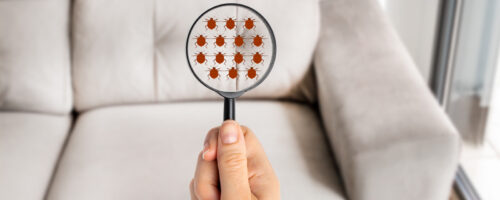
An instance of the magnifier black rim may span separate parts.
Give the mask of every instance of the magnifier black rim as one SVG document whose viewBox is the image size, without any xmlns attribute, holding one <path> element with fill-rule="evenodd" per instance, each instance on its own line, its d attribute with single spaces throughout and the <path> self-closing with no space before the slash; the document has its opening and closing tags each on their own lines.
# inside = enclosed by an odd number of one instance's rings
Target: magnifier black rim
<svg viewBox="0 0 500 200">
<path fill-rule="evenodd" d="M 235 98 L 240 96 L 244 93 L 254 88 L 262 83 L 267 77 L 272 70 L 275 61 L 276 55 L 276 43 L 274 33 L 271 27 L 267 21 L 259 12 L 252 8 L 248 6 L 242 4 L 236 3 L 223 3 L 225 4 L 220 4 L 210 8 L 202 13 L 194 22 L 190 29 L 187 37 L 185 51 L 186 49 L 186 56 L 189 67 L 191 71 L 198 81 L 202 83 L 206 87 L 216 92 L 225 97 L 230 98 Z M 212 10 L 224 6 L 239 6 L 247 9 L 254 13 L 262 20 L 269 31 L 273 47 L 271 60 L 268 68 L 266 72 L 260 78 L 256 83 L 249 87 L 239 91 L 233 92 L 227 92 L 218 90 L 210 86 L 204 82 L 198 77 L 193 69 L 193 67 L 190 62 L 190 59 L 188 49 L 191 33 L 193 29 L 196 24 L 201 18 L 203 16 L 207 13 Z"/>
</svg>

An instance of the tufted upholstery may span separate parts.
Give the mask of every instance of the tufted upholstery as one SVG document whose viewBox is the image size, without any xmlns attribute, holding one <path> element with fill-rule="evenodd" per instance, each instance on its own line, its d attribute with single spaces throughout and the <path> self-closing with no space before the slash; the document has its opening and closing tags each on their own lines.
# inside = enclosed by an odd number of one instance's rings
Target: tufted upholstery
<svg viewBox="0 0 500 200">
<path fill-rule="evenodd" d="M 0 1 L 0 110 L 26 111 L 59 114 L 69 113 L 73 104 L 71 86 L 70 69 L 69 26 L 69 11 L 70 5 L 68 0 L 46 0 L 44 1 Z"/>
<path fill-rule="evenodd" d="M 124 0 L 120 1 L 76 0 L 73 7 L 74 16 L 73 31 L 73 72 L 76 108 L 81 111 L 96 107 L 117 104 L 187 100 L 215 99 L 219 97 L 199 84 L 190 71 L 185 57 L 185 41 L 190 27 L 199 14 L 212 6 L 229 1 L 210 1 Z M 261 86 L 244 95 L 243 98 L 286 98 L 310 102 L 315 100 L 314 83 L 311 72 L 311 60 L 319 32 L 319 9 L 317 0 L 297 1 L 280 0 L 276 1 L 249 1 L 239 1 L 254 8 L 265 16 L 273 28 L 277 39 L 278 54 L 274 70 Z"/>
</svg>

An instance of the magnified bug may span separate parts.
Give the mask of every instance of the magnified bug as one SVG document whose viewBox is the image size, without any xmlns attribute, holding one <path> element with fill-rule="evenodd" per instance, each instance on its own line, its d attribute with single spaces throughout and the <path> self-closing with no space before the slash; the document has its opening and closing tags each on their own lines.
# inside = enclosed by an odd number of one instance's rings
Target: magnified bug
<svg viewBox="0 0 500 200">
<path fill-rule="evenodd" d="M 258 76 L 257 71 L 261 71 L 259 69 L 252 67 L 251 67 L 247 69 L 246 78 L 252 79 L 256 78 L 254 79 L 258 79 Z"/>
<path fill-rule="evenodd" d="M 218 35 L 215 39 L 214 45 L 221 47 L 226 45 L 225 39 L 226 38 L 221 35 Z"/>
<path fill-rule="evenodd" d="M 202 52 L 198 52 L 200 53 L 196 54 L 196 62 L 194 63 L 203 64 L 207 62 L 206 56 L 207 55 Z"/>
<path fill-rule="evenodd" d="M 259 35 L 258 34 L 254 36 L 252 41 L 252 45 L 258 47 L 262 46 L 263 44 L 263 38 Z"/>
<path fill-rule="evenodd" d="M 244 44 L 244 39 L 241 35 L 237 35 L 234 39 L 234 45 L 238 47 L 242 47 Z"/>
<path fill-rule="evenodd" d="M 212 79 L 219 79 L 220 75 L 219 73 L 220 69 L 220 68 L 213 67 L 209 69 L 208 77 Z"/>
<path fill-rule="evenodd" d="M 196 39 L 195 46 L 203 47 L 207 45 L 206 38 L 207 37 L 203 35 L 200 35 L 195 37 Z"/>
<path fill-rule="evenodd" d="M 215 57 L 214 61 L 219 64 L 222 64 L 226 62 L 225 57 L 227 55 L 222 54 L 222 52 L 218 52 L 215 56 Z"/>
<path fill-rule="evenodd" d="M 263 62 L 262 54 L 258 52 L 255 52 L 252 56 L 252 63 L 257 64 L 259 64 Z"/>
<path fill-rule="evenodd" d="M 239 52 L 236 52 L 234 55 L 233 61 L 237 64 L 242 64 L 244 61 L 244 55 Z"/>
<path fill-rule="evenodd" d="M 255 26 L 255 20 L 250 18 L 247 18 L 244 23 L 245 28 L 249 30 L 254 28 Z"/>
<path fill-rule="evenodd" d="M 235 21 L 231 18 L 227 18 L 229 19 L 225 20 L 225 28 L 230 30 L 234 28 L 235 26 Z"/>
<path fill-rule="evenodd" d="M 208 29 L 212 30 L 218 27 L 217 24 L 217 23 L 216 19 L 215 19 L 211 17 L 212 18 L 207 19 L 206 22 L 206 26 L 204 26 Z"/>
<path fill-rule="evenodd" d="M 236 79 L 239 75 L 238 73 L 238 69 L 234 67 L 231 67 L 228 71 L 227 77 L 232 79 Z"/>
</svg>

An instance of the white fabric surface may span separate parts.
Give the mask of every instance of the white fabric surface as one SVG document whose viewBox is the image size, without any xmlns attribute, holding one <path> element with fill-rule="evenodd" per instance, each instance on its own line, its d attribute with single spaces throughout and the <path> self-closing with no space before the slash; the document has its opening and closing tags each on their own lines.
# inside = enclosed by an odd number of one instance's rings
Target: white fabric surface
<svg viewBox="0 0 500 200">
<path fill-rule="evenodd" d="M 23 1 L 9 0 L 0 2 L 0 110 L 16 110 L 63 114 L 69 113 L 72 107 L 72 96 L 70 75 L 69 29 L 69 0 Z"/>
<path fill-rule="evenodd" d="M 211 7 L 221 3 L 230 1 L 168 0 L 124 0 L 120 1 L 76 0 L 73 7 L 73 72 L 76 108 L 81 111 L 96 107 L 116 104 L 167 101 L 191 99 L 215 99 L 217 95 L 199 83 L 189 69 L 185 54 L 185 43 L 190 26 L 201 13 Z M 243 96 L 243 98 L 289 98 L 305 101 L 315 101 L 315 93 L 310 64 L 319 32 L 319 9 L 317 0 L 297 1 L 282 0 L 272 1 L 260 0 L 256 1 L 238 1 L 254 8 L 267 18 L 273 29 L 277 40 L 277 58 L 272 72 L 263 84 Z"/>
<path fill-rule="evenodd" d="M 190 103 L 181 103 L 108 107 L 85 112 L 78 119 L 62 159 L 49 195 L 49 200 L 70 199 L 76 200 L 81 199 L 189 199 L 188 183 L 193 176 L 197 155 L 201 151 L 205 133 L 222 122 L 222 102 L 192 102 Z M 236 117 L 239 122 L 253 129 L 263 146 L 280 180 L 283 199 L 344 199 L 335 169 L 335 165 L 326 142 L 317 114 L 308 105 L 272 101 L 240 102 L 236 104 Z"/>
<path fill-rule="evenodd" d="M 64 142 L 68 134 L 71 121 L 70 116 L 55 116 L 43 114 L 20 113 L 8 112 L 0 112 L 0 199 L 4 200 L 32 200 L 43 199 L 61 151 Z"/>
</svg>

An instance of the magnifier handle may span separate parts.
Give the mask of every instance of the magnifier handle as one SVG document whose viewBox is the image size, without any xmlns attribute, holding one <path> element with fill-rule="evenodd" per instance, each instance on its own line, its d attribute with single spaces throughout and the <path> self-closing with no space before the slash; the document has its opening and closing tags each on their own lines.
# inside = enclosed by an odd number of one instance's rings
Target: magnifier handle
<svg viewBox="0 0 500 200">
<path fill-rule="evenodd" d="M 233 98 L 224 98 L 224 121 L 229 119 L 231 120 L 235 120 L 235 99 Z"/>
</svg>

